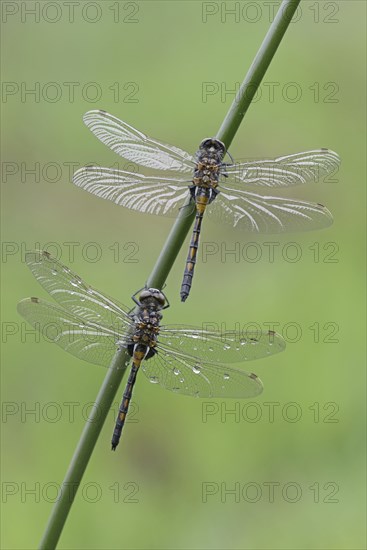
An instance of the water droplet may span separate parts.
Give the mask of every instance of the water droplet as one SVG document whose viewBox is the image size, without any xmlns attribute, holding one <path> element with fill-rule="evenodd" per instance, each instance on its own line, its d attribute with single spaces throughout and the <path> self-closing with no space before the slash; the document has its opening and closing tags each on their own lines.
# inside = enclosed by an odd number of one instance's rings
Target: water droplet
<svg viewBox="0 0 367 550">
<path fill-rule="evenodd" d="M 223 348 L 224 350 L 228 350 L 232 348 L 231 347 L 229 344 L 224 344 Z"/>
<path fill-rule="evenodd" d="M 180 374 L 180 370 L 179 369 L 175 367 L 173 370 L 173 372 L 175 375 L 179 375 Z"/>
<path fill-rule="evenodd" d="M 58 270 L 54 268 L 51 270 L 51 272 L 53 275 L 57 275 L 58 274 Z"/>
<path fill-rule="evenodd" d="M 155 384 L 159 383 L 159 381 L 158 377 L 154 376 L 151 376 L 149 379 L 151 383 Z"/>
<path fill-rule="evenodd" d="M 71 280 L 70 282 L 73 287 L 77 287 L 78 285 L 78 281 L 74 280 Z"/>
<path fill-rule="evenodd" d="M 196 374 L 200 374 L 200 366 L 198 365 L 196 365 L 192 367 L 192 369 L 195 375 Z"/>
<path fill-rule="evenodd" d="M 224 380 L 229 380 L 230 378 L 231 377 L 227 374 L 224 374 L 223 376 Z"/>
</svg>

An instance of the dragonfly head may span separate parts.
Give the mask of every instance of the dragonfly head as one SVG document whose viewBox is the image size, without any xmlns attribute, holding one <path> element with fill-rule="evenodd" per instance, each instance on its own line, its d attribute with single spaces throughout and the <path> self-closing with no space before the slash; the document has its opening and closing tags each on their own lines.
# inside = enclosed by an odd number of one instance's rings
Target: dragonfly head
<svg viewBox="0 0 367 550">
<path fill-rule="evenodd" d="M 199 149 L 200 151 L 204 151 L 210 154 L 218 154 L 218 153 L 223 157 L 226 152 L 226 148 L 223 142 L 214 138 L 205 138 L 200 144 Z"/>
<path fill-rule="evenodd" d="M 166 298 L 164 294 L 159 290 L 154 288 L 146 288 L 140 293 L 139 300 L 141 304 L 148 304 L 153 302 L 157 304 L 158 304 L 159 309 L 163 308 L 166 304 Z"/>
</svg>

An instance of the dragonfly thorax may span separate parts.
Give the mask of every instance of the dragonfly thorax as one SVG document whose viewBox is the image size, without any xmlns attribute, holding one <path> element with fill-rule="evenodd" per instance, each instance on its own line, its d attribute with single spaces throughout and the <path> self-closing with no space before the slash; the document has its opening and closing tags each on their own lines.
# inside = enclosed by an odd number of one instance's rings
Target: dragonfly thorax
<svg viewBox="0 0 367 550">
<path fill-rule="evenodd" d="M 157 337 L 159 333 L 159 325 L 162 315 L 155 310 L 151 311 L 144 309 L 137 315 L 135 323 L 135 329 L 132 338 L 132 342 L 135 344 L 140 344 L 147 347 L 152 348 L 156 346 L 157 341 Z"/>
<path fill-rule="evenodd" d="M 206 138 L 201 143 L 196 156 L 196 166 L 194 171 L 193 184 L 198 187 L 211 188 L 217 187 L 223 158 L 225 154 L 225 147 L 223 143 L 213 138 Z"/>
</svg>

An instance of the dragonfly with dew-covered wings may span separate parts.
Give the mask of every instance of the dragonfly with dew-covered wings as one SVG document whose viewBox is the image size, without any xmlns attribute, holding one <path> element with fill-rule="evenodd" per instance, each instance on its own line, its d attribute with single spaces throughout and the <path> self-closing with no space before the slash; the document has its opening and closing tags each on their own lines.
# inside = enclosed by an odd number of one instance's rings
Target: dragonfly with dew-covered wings
<svg viewBox="0 0 367 550">
<path fill-rule="evenodd" d="M 263 387 L 261 381 L 255 374 L 228 367 L 227 363 L 242 362 L 267 357 L 285 350 L 285 343 L 282 337 L 273 331 L 228 331 L 210 330 L 183 325 L 161 325 L 161 311 L 169 306 L 165 296 L 159 289 L 145 288 L 132 296 L 137 308 L 133 311 L 87 284 L 67 267 L 46 252 L 36 251 L 26 254 L 26 263 L 37 280 L 58 304 L 50 303 L 35 297 L 24 299 L 18 305 L 18 312 L 48 339 L 75 356 L 89 362 L 108 367 L 117 351 L 124 348 L 130 357 L 131 368 L 117 418 L 112 440 L 112 450 L 117 447 L 125 421 L 138 371 L 142 370 L 151 383 L 180 394 L 204 398 L 249 398 L 260 394 Z"/>
<path fill-rule="evenodd" d="M 195 157 L 175 146 L 168 145 L 149 137 L 105 111 L 93 110 L 84 114 L 84 122 L 100 140 L 124 158 L 147 168 L 174 173 L 170 175 L 144 175 L 121 170 L 88 166 L 78 170 L 74 175 L 73 182 L 78 186 L 100 197 L 137 211 L 159 215 L 176 216 L 187 198 L 187 186 L 192 198 L 180 214 L 189 215 L 196 209 L 195 221 L 181 289 L 181 300 L 185 301 L 190 292 L 195 265 L 203 215 L 228 223 L 236 228 L 250 232 L 272 233 L 321 229 L 332 224 L 332 216 L 328 209 L 321 204 L 251 192 L 248 188 L 259 187 L 264 191 L 270 188 L 285 188 L 319 180 L 336 171 L 340 162 L 338 154 L 328 149 L 317 149 L 276 158 L 237 163 L 223 163 L 227 148 L 222 142 L 214 138 L 203 139 Z"/>
</svg>

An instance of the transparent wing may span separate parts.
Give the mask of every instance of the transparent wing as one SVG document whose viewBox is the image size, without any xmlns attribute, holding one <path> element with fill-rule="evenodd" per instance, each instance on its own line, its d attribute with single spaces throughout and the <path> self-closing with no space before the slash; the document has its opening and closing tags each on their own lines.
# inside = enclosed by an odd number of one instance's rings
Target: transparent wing
<svg viewBox="0 0 367 550">
<path fill-rule="evenodd" d="M 179 210 L 188 194 L 188 180 L 163 177 L 152 177 L 120 170 L 90 166 L 80 169 L 74 174 L 73 181 L 79 187 L 104 199 L 110 200 L 119 205 L 142 212 L 160 215 L 177 216 Z M 194 205 L 185 207 L 184 212 L 187 216 L 194 209 Z"/>
<path fill-rule="evenodd" d="M 97 138 L 121 156 L 140 165 L 156 169 L 184 172 L 193 172 L 195 160 L 192 156 L 179 148 L 171 145 L 167 145 L 149 137 L 112 115 L 102 110 L 93 110 L 86 113 L 83 118 L 84 122 Z"/>
<path fill-rule="evenodd" d="M 333 219 L 330 212 L 324 205 L 288 198 L 266 196 L 238 190 L 230 190 L 230 192 L 221 191 L 208 208 L 208 216 L 216 221 L 225 222 L 236 228 L 249 232 L 274 233 L 315 230 L 331 226 Z"/>
<path fill-rule="evenodd" d="M 253 397 L 261 393 L 263 388 L 261 381 L 256 375 L 217 364 L 205 363 L 192 357 L 176 353 L 172 355 L 171 350 L 160 347 L 155 355 L 142 363 L 142 370 L 151 383 L 156 383 L 166 389 L 180 394 L 203 398 L 240 398 Z"/>
<path fill-rule="evenodd" d="M 87 322 L 97 323 L 105 327 L 109 327 L 113 330 L 122 331 L 130 329 L 132 322 L 130 317 L 128 308 L 89 286 L 78 276 L 60 262 L 51 257 L 50 254 L 44 251 L 36 251 L 25 254 L 26 263 L 37 280 L 46 291 L 63 307 L 69 312 L 77 316 Z"/>
<path fill-rule="evenodd" d="M 202 362 L 201 360 L 178 353 L 172 354 L 171 350 L 161 346 L 153 357 L 142 363 L 142 370 L 152 383 L 157 383 L 167 389 L 179 393 L 199 397 L 235 397 L 240 398 L 257 396 L 262 390 L 262 383 L 256 375 L 218 365 Z M 126 335 L 117 332 L 90 322 L 85 322 L 76 315 L 71 315 L 60 307 L 41 300 L 37 298 L 28 298 L 18 303 L 18 311 L 35 329 L 39 330 L 44 338 L 55 343 L 69 353 L 83 360 L 106 367 L 110 365 L 113 357 Z"/>
<path fill-rule="evenodd" d="M 159 346 L 178 354 L 199 357 L 202 362 L 219 363 L 224 364 L 258 359 L 273 355 L 284 350 L 286 346 L 284 339 L 278 334 L 272 331 L 221 331 L 201 329 L 195 327 L 180 325 L 178 326 L 172 325 L 161 327 L 158 339 Z"/>
<path fill-rule="evenodd" d="M 181 394 L 199 397 L 232 397 L 236 398 L 253 397 L 261 393 L 263 387 L 259 378 L 254 374 L 227 367 L 220 363 L 251 360 L 260 358 L 280 352 L 285 349 L 285 342 L 280 336 L 272 331 L 265 332 L 259 331 L 249 331 L 239 334 L 235 332 L 227 331 L 222 332 L 196 328 L 182 325 L 162 327 L 159 334 L 157 352 L 153 357 L 143 362 L 142 370 L 152 383 L 156 383 L 169 390 Z"/>
<path fill-rule="evenodd" d="M 105 327 L 91 322 L 87 322 L 75 315 L 70 314 L 62 308 L 37 298 L 27 298 L 18 303 L 17 309 L 20 315 L 42 334 L 44 339 L 55 343 L 66 351 L 79 358 L 92 363 L 104 366 L 109 366 L 114 355 L 118 348 L 122 346 L 126 337 L 125 333 L 119 333 L 110 327 Z"/>
<path fill-rule="evenodd" d="M 276 158 L 274 159 L 263 159 L 251 162 L 247 162 L 235 164 L 226 168 L 228 187 L 241 188 L 243 183 L 254 186 L 275 187 L 285 187 L 303 184 L 309 182 L 320 182 L 326 175 L 334 173 L 338 170 L 340 159 L 336 152 L 326 149 L 318 149 Z M 226 184 L 223 188 L 227 188 Z"/>
</svg>

